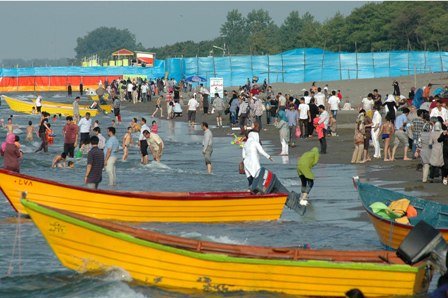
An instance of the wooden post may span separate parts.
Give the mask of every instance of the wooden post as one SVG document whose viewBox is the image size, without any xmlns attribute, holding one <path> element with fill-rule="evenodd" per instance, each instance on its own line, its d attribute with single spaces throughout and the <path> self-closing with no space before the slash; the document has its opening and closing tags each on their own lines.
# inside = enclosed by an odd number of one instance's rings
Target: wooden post
<svg viewBox="0 0 448 298">
<path fill-rule="evenodd" d="M 268 84 L 270 84 L 270 61 L 269 54 L 267 54 L 268 73 Z"/>
<path fill-rule="evenodd" d="M 321 72 L 321 79 L 319 80 L 323 81 L 323 77 L 324 63 L 325 56 L 326 44 L 326 40 L 324 43 L 324 46 L 322 54 Z"/>
<path fill-rule="evenodd" d="M 444 70 L 443 64 L 442 53 L 441 53 L 439 41 L 437 41 L 437 44 L 439 53 L 441 68 L 442 73 Z"/>
<path fill-rule="evenodd" d="M 408 60 L 407 67 L 408 77 L 410 74 L 410 42 L 408 38 Z"/>
<path fill-rule="evenodd" d="M 229 53 L 229 62 L 230 74 L 230 78 L 231 84 L 233 84 L 232 67 L 231 57 Z"/>
<path fill-rule="evenodd" d="M 358 57 L 357 53 L 358 55 L 357 50 L 357 43 L 355 40 L 355 49 L 356 65 L 356 79 L 358 79 Z"/>
<path fill-rule="evenodd" d="M 340 80 L 342 80 L 342 70 L 341 55 L 341 48 L 339 44 L 339 68 Z"/>
<path fill-rule="evenodd" d="M 284 67 L 283 54 L 281 54 L 281 60 L 282 64 L 281 62 L 282 68 L 282 81 L 284 84 Z"/>
</svg>

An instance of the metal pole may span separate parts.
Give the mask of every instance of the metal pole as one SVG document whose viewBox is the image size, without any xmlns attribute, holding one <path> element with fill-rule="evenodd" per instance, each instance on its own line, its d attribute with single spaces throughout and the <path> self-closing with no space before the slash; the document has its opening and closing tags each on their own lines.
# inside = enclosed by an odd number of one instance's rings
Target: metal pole
<svg viewBox="0 0 448 298">
<path fill-rule="evenodd" d="M 213 65 L 214 73 L 214 77 L 216 77 L 216 70 L 215 61 L 215 57 L 214 56 L 212 57 L 213 61 Z"/>
<path fill-rule="evenodd" d="M 410 74 L 410 43 L 408 38 L 408 60 L 407 67 L 408 77 Z"/>
<path fill-rule="evenodd" d="M 229 54 L 229 59 L 230 75 L 230 79 L 232 86 L 233 84 L 233 77 L 232 72 L 233 74 L 232 67 L 231 57 Z"/>
<path fill-rule="evenodd" d="M 439 41 L 437 41 L 438 48 L 440 60 L 441 68 L 442 73 L 444 71 L 443 68 L 444 70 L 443 63 L 442 54 L 440 50 L 440 48 Z"/>
<path fill-rule="evenodd" d="M 306 49 L 304 49 L 303 56 L 303 61 L 304 65 L 303 69 L 304 75 L 304 82 L 307 81 L 306 76 Z"/>
<path fill-rule="evenodd" d="M 325 54 L 326 44 L 326 40 L 324 43 L 324 46 L 322 54 L 321 72 L 321 79 L 319 80 L 323 81 L 323 76 L 324 64 Z"/>
<path fill-rule="evenodd" d="M 269 54 L 267 54 L 267 61 L 268 75 L 268 79 L 267 80 L 269 85 L 270 83 L 270 61 Z"/>
</svg>

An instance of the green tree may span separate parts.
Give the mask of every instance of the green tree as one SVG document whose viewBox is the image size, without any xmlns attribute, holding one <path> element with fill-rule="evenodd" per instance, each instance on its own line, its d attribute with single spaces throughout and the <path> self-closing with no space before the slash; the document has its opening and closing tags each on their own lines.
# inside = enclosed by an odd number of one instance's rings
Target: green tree
<svg viewBox="0 0 448 298">
<path fill-rule="evenodd" d="M 246 28 L 246 20 L 238 10 L 234 9 L 234 10 L 229 11 L 226 18 L 226 22 L 222 25 L 220 29 L 220 33 L 230 53 L 241 53 L 244 49 L 244 45 L 247 39 L 248 35 Z"/>
<path fill-rule="evenodd" d="M 275 24 L 270 16 L 267 10 L 260 9 L 258 10 L 253 10 L 247 14 L 247 28 L 249 35 L 249 46 L 251 54 L 271 54 L 277 52 L 280 47 L 278 38 L 279 28 Z"/>
<path fill-rule="evenodd" d="M 97 54 L 100 58 L 105 59 L 109 57 L 115 51 L 122 48 L 126 48 L 130 50 L 142 50 L 143 46 L 139 43 L 136 42 L 135 35 L 131 33 L 128 29 L 121 29 L 104 27 L 100 27 L 90 32 L 83 37 L 77 38 L 77 45 L 75 49 L 77 59 L 81 59 L 84 57 Z"/>
</svg>

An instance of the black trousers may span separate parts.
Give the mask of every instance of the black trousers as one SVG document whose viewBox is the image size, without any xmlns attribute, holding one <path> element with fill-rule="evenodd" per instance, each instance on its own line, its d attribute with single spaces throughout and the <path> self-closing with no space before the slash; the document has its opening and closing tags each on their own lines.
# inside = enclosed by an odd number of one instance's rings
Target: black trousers
<svg viewBox="0 0 448 298">
<path fill-rule="evenodd" d="M 323 138 L 319 139 L 321 149 L 320 152 L 322 154 L 326 154 L 327 148 L 327 143 L 326 138 L 327 130 L 325 129 L 323 129 L 323 134 L 324 134 Z"/>
</svg>

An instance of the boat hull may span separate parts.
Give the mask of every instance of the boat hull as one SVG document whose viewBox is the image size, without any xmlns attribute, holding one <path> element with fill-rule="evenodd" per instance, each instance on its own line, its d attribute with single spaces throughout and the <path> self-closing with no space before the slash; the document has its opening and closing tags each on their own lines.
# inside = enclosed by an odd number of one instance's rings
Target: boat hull
<svg viewBox="0 0 448 298">
<path fill-rule="evenodd" d="M 34 103 L 6 96 L 3 96 L 3 98 L 12 111 L 28 114 L 32 114 L 32 109 L 36 105 Z M 73 116 L 73 109 L 72 105 L 66 104 L 62 104 L 51 102 L 45 102 L 42 107 L 42 111 L 45 111 L 52 115 L 56 115 L 59 114 L 67 116 Z M 79 112 L 81 116 L 85 116 L 88 111 L 92 117 L 96 116 L 99 110 L 94 109 L 90 109 L 85 106 L 80 106 Z M 107 108 L 110 111 L 111 107 Z"/>
<path fill-rule="evenodd" d="M 22 192 L 26 192 L 29 200 L 49 206 L 101 219 L 111 219 L 120 221 L 143 222 L 220 222 L 266 220 L 276 220 L 280 218 L 285 203 L 287 198 L 287 194 L 253 195 L 247 192 L 212 192 L 208 193 L 176 192 L 134 192 L 95 190 L 62 184 L 47 180 L 15 173 L 0 169 L 0 188 L 15 210 L 26 215 L 26 211 L 20 203 Z"/>
<path fill-rule="evenodd" d="M 366 212 L 367 212 L 369 219 L 373 225 L 380 240 L 383 245 L 390 249 L 397 249 L 404 239 L 412 229 L 420 220 L 424 220 L 428 223 L 432 225 L 441 232 L 444 239 L 448 241 L 448 216 L 448 206 L 431 201 L 413 197 L 389 190 L 380 188 L 366 183 L 360 183 L 358 180 L 355 185 L 358 191 L 359 197 Z M 392 220 L 385 219 L 373 213 L 369 206 L 375 202 L 382 202 L 387 205 L 392 201 L 402 198 L 406 198 L 410 200 L 410 204 L 415 207 L 418 212 L 418 217 L 410 219 L 410 224 L 404 224 L 398 223 Z"/>
<path fill-rule="evenodd" d="M 293 295 L 314 296 L 343 296 L 349 289 L 358 288 L 367 296 L 413 295 L 425 293 L 429 284 L 428 273 L 423 264 L 413 267 L 401 264 L 348 262 L 336 262 L 320 260 L 289 260 L 253 257 L 237 257 L 224 254 L 202 252 L 200 240 L 196 249 L 185 250 L 181 244 L 171 246 L 133 236 L 121 231 L 116 231 L 72 217 L 66 212 L 62 213 L 24 200 L 25 207 L 33 220 L 62 264 L 68 268 L 81 273 L 113 270 L 119 268 L 126 271 L 133 279 L 146 285 L 178 289 L 201 290 L 209 292 L 258 291 L 280 292 Z"/>
</svg>

